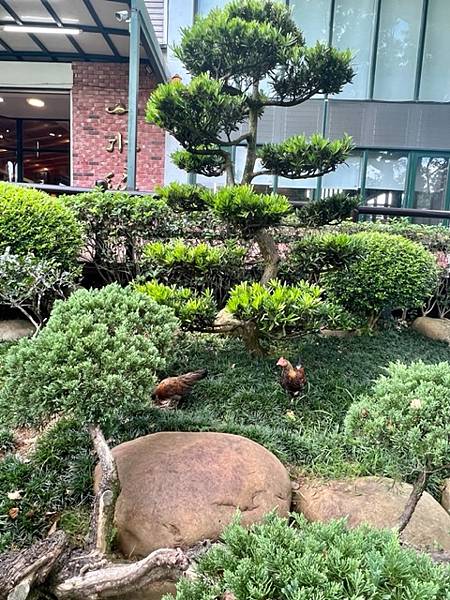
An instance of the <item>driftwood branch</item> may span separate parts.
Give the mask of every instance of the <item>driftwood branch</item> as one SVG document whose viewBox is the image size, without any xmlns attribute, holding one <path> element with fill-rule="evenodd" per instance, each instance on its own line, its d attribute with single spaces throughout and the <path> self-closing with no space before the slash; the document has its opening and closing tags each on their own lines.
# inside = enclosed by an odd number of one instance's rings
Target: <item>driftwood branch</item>
<svg viewBox="0 0 450 600">
<path fill-rule="evenodd" d="M 106 554 L 110 551 L 110 547 L 113 539 L 115 507 L 120 491 L 120 484 L 116 464 L 111 451 L 101 431 L 98 427 L 89 427 L 90 434 L 96 452 L 98 456 L 102 475 L 98 491 L 95 497 L 92 517 L 87 542 L 88 549 Z"/>
<path fill-rule="evenodd" d="M 430 471 L 423 470 L 418 476 L 415 482 L 414 482 L 412 490 L 404 509 L 395 528 L 398 533 L 401 534 L 409 523 L 418 503 L 424 492 L 430 475 Z"/>
</svg>

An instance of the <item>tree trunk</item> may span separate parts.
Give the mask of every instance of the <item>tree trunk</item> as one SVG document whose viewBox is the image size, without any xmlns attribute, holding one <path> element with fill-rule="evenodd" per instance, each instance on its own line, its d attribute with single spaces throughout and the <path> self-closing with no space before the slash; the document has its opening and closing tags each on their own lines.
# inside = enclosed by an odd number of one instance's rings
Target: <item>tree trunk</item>
<svg viewBox="0 0 450 600">
<path fill-rule="evenodd" d="M 258 82 L 253 83 L 253 90 L 252 95 L 249 101 L 250 102 L 249 117 L 249 136 L 247 142 L 247 153 L 245 166 L 241 184 L 250 184 L 253 178 L 254 170 L 256 159 L 257 134 L 258 124 L 258 108 L 257 104 L 259 99 L 259 91 Z"/>
<path fill-rule="evenodd" d="M 424 469 L 419 475 L 413 485 L 413 488 L 403 511 L 395 528 L 398 533 L 401 534 L 407 526 L 426 487 L 429 477 L 429 472 Z"/>
<path fill-rule="evenodd" d="M 113 537 L 115 506 L 120 489 L 116 465 L 112 454 L 99 428 L 91 427 L 90 433 L 101 467 L 102 475 L 98 491 L 96 495 L 90 529 L 85 550 L 71 546 L 64 532 L 59 531 L 40 541 L 24 551 L 6 554 L 0 558 L 0 600 L 25 600 L 36 590 L 48 593 L 58 600 L 101 600 L 113 598 L 125 600 L 127 594 L 146 591 L 156 582 L 177 580 L 190 569 L 193 561 L 209 548 L 209 544 L 203 543 L 185 552 L 179 549 L 158 549 L 140 561 L 130 562 L 113 561 L 108 554 Z"/>
<path fill-rule="evenodd" d="M 255 234 L 255 240 L 257 243 L 264 260 L 264 271 L 260 281 L 263 285 L 267 284 L 269 280 L 276 278 L 278 274 L 278 266 L 280 259 L 277 246 L 274 239 L 271 234 L 267 229 L 260 229 Z"/>
</svg>

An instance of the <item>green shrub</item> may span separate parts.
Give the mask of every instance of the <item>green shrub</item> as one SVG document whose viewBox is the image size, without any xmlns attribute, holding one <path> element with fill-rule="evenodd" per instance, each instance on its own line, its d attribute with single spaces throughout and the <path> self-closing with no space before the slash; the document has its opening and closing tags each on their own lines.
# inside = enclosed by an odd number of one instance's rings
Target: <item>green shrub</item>
<svg viewBox="0 0 450 600">
<path fill-rule="evenodd" d="M 386 221 L 377 221 L 373 222 L 367 221 L 356 222 L 346 221 L 333 228 L 341 232 L 350 234 L 364 232 L 374 232 L 400 235 L 406 238 L 421 244 L 430 251 L 435 251 L 450 252 L 450 228 L 440 225 L 435 225 L 413 224 L 406 218 L 399 218 Z"/>
<path fill-rule="evenodd" d="M 416 243 L 402 237 L 380 233 L 360 233 L 353 237 L 361 244 L 364 251 L 362 258 L 352 262 L 347 268 L 328 272 L 322 275 L 320 281 L 329 297 L 356 314 L 370 318 L 368 323 L 374 325 L 382 313 L 390 312 L 395 309 L 405 309 L 420 308 L 426 299 L 433 294 L 437 283 L 437 264 L 432 254 Z"/>
<path fill-rule="evenodd" d="M 363 256 L 364 252 L 363 243 L 355 236 L 342 233 L 338 234 L 333 234 L 308 235 L 296 243 L 286 261 L 283 262 L 280 268 L 280 276 L 293 283 L 301 279 L 306 279 L 313 282 L 318 282 L 321 274 L 329 271 L 345 269 L 353 262 Z"/>
<path fill-rule="evenodd" d="M 229 243 L 224 246 L 214 246 L 204 243 L 189 245 L 181 240 L 177 240 L 169 243 L 154 242 L 147 245 L 144 250 L 143 272 L 147 277 L 156 279 L 167 284 L 175 284 L 179 286 L 192 288 L 201 291 L 211 288 L 218 302 L 222 303 L 231 287 L 249 275 L 245 272 L 244 260 L 246 249 L 233 243 Z"/>
<path fill-rule="evenodd" d="M 11 348 L 2 361 L 2 387 L 0 391 L 0 421 L 15 425 L 41 422 L 56 413 L 73 414 L 82 421 L 105 423 L 122 418 L 129 404 L 139 406 L 148 402 L 157 371 L 164 368 L 166 355 L 170 349 L 177 322 L 171 310 L 159 305 L 146 295 L 113 284 L 99 290 L 89 291 L 83 289 L 76 292 L 66 301 L 57 301 L 47 325 L 37 337 L 31 340 L 23 340 Z"/>
<path fill-rule="evenodd" d="M 403 548 L 395 535 L 388 531 L 373 530 L 366 525 L 349 531 L 342 520 L 327 523 L 308 523 L 303 516 L 292 515 L 293 523 L 271 514 L 261 524 L 254 524 L 247 530 L 236 522 L 227 528 L 222 536 L 223 544 L 217 545 L 199 560 L 196 579 L 182 578 L 177 585 L 176 600 L 212 600 L 229 597 L 238 600 L 345 600 L 382 599 L 447 600 L 450 583 L 450 568 L 433 564 L 429 557 Z"/>
<path fill-rule="evenodd" d="M 62 197 L 63 202 L 74 211 L 85 230 L 85 245 L 84 254 L 95 266 L 106 281 L 128 281 L 139 273 L 139 265 L 143 247 L 148 240 L 157 237 L 171 235 L 171 226 L 170 211 L 165 201 L 149 196 L 131 195 L 125 192 L 105 192 L 95 190 L 90 192 Z"/>
<path fill-rule="evenodd" d="M 212 192 L 206 188 L 197 185 L 185 184 L 174 182 L 162 187 L 155 187 L 156 194 L 167 203 L 170 208 L 176 211 L 203 211 L 207 209 L 211 203 Z"/>
<path fill-rule="evenodd" d="M 228 311 L 241 321 L 254 323 L 262 339 L 269 339 L 275 337 L 284 337 L 292 335 L 299 335 L 316 331 L 328 324 L 328 313 L 331 305 L 322 299 L 322 292 L 321 287 L 301 281 L 293 287 L 275 280 L 271 280 L 266 287 L 258 283 L 251 283 L 245 282 L 232 289 L 226 307 Z M 337 310 L 334 306 L 333 313 L 333 319 L 336 326 Z"/>
<path fill-rule="evenodd" d="M 18 310 L 38 329 L 47 317 L 56 298 L 64 298 L 73 288 L 80 274 L 76 268 L 69 271 L 63 270 L 59 264 L 52 259 L 38 259 L 31 254 L 20 256 L 10 253 L 8 248 L 0 257 L 0 304 L 8 306 Z"/>
<path fill-rule="evenodd" d="M 324 226 L 332 222 L 340 222 L 350 217 L 353 210 L 360 204 L 360 197 L 343 193 L 339 193 L 326 198 L 308 202 L 309 203 L 297 210 L 298 219 L 302 226 L 311 228 Z"/>
<path fill-rule="evenodd" d="M 401 363 L 391 364 L 386 375 L 378 379 L 371 394 L 367 394 L 350 406 L 345 421 L 345 430 L 360 453 L 370 453 L 378 452 L 378 460 L 385 473 L 395 476 L 408 477 L 424 469 L 435 470 L 447 465 L 447 471 L 450 475 L 450 364 L 446 362 L 429 365 L 420 361 L 407 366 Z M 440 474 L 445 478 L 445 471 Z"/>
<path fill-rule="evenodd" d="M 82 247 L 82 231 L 81 227 L 72 211 L 66 207 L 62 201 L 37 190 L 26 188 L 11 184 L 0 182 L 0 252 L 4 252 L 9 247 L 12 254 L 23 255 L 32 254 L 37 258 L 51 259 L 59 263 L 66 268 L 72 265 L 76 260 Z"/>
<path fill-rule="evenodd" d="M 218 310 L 211 290 L 207 289 L 201 292 L 187 288 L 179 287 L 175 285 L 170 286 L 159 283 L 155 280 L 142 284 L 135 284 L 134 288 L 140 292 L 146 294 L 159 304 L 170 307 L 180 321 L 183 329 L 190 330 L 203 330 L 212 326 Z"/>
<path fill-rule="evenodd" d="M 231 225 L 239 227 L 244 234 L 250 234 L 259 229 L 278 224 L 283 217 L 291 211 L 291 205 L 286 197 L 278 194 L 271 194 L 269 195 L 256 193 L 251 185 L 241 185 L 232 187 L 225 187 L 216 192 L 212 199 L 212 209 L 220 218 Z"/>
</svg>

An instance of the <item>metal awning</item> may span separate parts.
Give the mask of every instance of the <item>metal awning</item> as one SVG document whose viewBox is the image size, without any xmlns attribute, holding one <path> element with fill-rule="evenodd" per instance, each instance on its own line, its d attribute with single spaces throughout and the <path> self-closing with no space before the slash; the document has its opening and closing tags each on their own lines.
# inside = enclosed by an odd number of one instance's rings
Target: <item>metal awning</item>
<svg viewBox="0 0 450 600">
<path fill-rule="evenodd" d="M 149 64 L 157 82 L 167 81 L 169 76 L 161 50 L 145 4 L 143 0 L 34 0 L 0 0 L 0 61 L 34 61 L 49 62 L 98 61 L 129 63 L 128 116 L 128 189 L 136 189 L 136 161 L 139 66 L 141 62 Z M 0 86 L 1 82 L 1 67 L 0 63 Z"/>
<path fill-rule="evenodd" d="M 119 22 L 115 15 L 121 11 L 129 11 L 133 2 L 139 15 L 141 47 L 140 59 L 151 66 L 158 81 L 165 81 L 168 76 L 161 50 L 146 7 L 143 0 L 37 0 L 33 2 L 26 0 L 0 0 L 0 60 L 53 61 L 71 62 L 82 61 L 129 62 L 130 44 L 129 22 L 125 19 Z M 42 32 L 43 27 L 50 32 Z"/>
</svg>

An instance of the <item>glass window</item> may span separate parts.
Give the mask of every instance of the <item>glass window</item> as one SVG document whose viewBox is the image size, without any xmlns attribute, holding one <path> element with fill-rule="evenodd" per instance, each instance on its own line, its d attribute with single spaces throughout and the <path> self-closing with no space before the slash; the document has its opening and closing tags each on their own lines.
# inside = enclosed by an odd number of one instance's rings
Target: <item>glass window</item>
<svg viewBox="0 0 450 600">
<path fill-rule="evenodd" d="M 438 210 L 444 209 L 448 174 L 448 159 L 443 157 L 435 157 L 426 156 L 419 158 L 416 171 L 414 201 L 414 207 Z"/>
<path fill-rule="evenodd" d="M 7 181 L 12 182 L 17 181 L 18 174 L 17 169 L 17 159 L 15 150 L 9 150 L 4 148 L 0 148 L 0 181 Z"/>
<path fill-rule="evenodd" d="M 350 49 L 354 56 L 353 64 L 356 74 L 352 83 L 345 86 L 340 96 L 344 98 L 366 98 L 368 94 L 372 43 L 374 30 L 375 12 L 375 0 L 337 0 L 335 7 L 333 34 L 333 46 L 340 49 Z"/>
<path fill-rule="evenodd" d="M 292 179 L 280 177 L 278 179 L 277 193 L 287 196 L 290 201 L 307 202 L 313 199 L 315 190 L 317 187 L 317 178 L 299 179 Z"/>
<path fill-rule="evenodd" d="M 366 176 L 366 205 L 374 206 L 401 207 L 403 202 L 408 162 L 407 154 L 399 152 L 389 151 L 372 152 L 372 151 L 368 153 L 368 160 Z"/>
<path fill-rule="evenodd" d="M 361 173 L 362 153 L 351 155 L 344 164 L 339 165 L 335 171 L 322 177 L 322 197 L 327 197 L 337 193 L 356 191 L 360 189 Z"/>
<path fill-rule="evenodd" d="M 23 120 L 23 145 L 24 149 L 34 150 L 45 149 L 64 150 L 68 151 L 70 140 L 70 129 L 68 121 Z"/>
<path fill-rule="evenodd" d="M 292 8 L 292 12 L 294 20 L 305 36 L 306 44 L 310 46 L 315 45 L 316 41 L 328 42 L 329 36 L 330 12 L 331 0 L 293 0 L 289 3 Z"/>
<path fill-rule="evenodd" d="M 42 151 L 38 153 L 34 152 L 23 152 L 23 181 L 29 183 L 37 183 L 59 185 L 59 184 L 70 185 L 70 157 L 69 153 L 63 152 L 54 152 Z"/>
<path fill-rule="evenodd" d="M 423 64 L 420 91 L 420 100 L 428 100 L 446 102 L 450 102 L 450 0 L 433 0 L 428 6 Z"/>
<path fill-rule="evenodd" d="M 203 15 L 207 15 L 212 9 L 217 8 L 221 8 L 227 4 L 229 0 L 197 0 L 196 9 L 198 14 Z"/>
<path fill-rule="evenodd" d="M 422 0 L 397 0 L 388 2 L 382 2 L 381 6 L 380 25 L 375 80 L 374 95 L 376 99 L 395 100 L 406 100 L 413 99 L 422 8 Z"/>
</svg>

